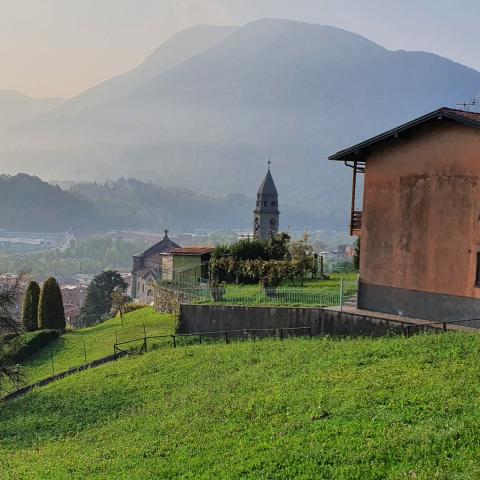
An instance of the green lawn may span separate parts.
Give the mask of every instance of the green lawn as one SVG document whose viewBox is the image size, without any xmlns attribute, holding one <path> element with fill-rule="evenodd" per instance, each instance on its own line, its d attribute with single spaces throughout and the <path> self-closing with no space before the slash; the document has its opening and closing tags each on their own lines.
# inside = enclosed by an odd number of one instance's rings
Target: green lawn
<svg viewBox="0 0 480 480">
<path fill-rule="evenodd" d="M 49 376 L 53 373 L 59 373 L 72 367 L 81 365 L 85 363 L 85 349 L 88 362 L 113 354 L 113 346 L 117 337 L 119 342 L 144 336 L 144 323 L 147 335 L 157 335 L 174 333 L 175 325 L 175 319 L 173 315 L 161 315 L 157 313 L 149 306 L 129 313 L 125 317 L 125 322 L 123 326 L 118 317 L 105 322 L 93 327 L 69 331 L 58 339 L 45 347 L 36 354 L 22 362 L 21 368 L 26 378 L 26 383 L 29 384 Z M 13 390 L 13 385 L 5 385 L 2 390 Z"/>
<path fill-rule="evenodd" d="M 439 335 L 345 340 L 326 339 L 247 342 L 159 350 L 139 357 L 132 357 L 66 378 L 0 407 L 0 451 L 2 479 L 286 479 L 474 479 L 480 478 L 480 335 L 448 333 Z"/>
<path fill-rule="evenodd" d="M 306 279 L 302 288 L 299 284 L 293 285 L 289 282 L 285 282 L 276 289 L 276 293 L 272 298 L 267 298 L 263 288 L 257 284 L 251 285 L 226 285 L 226 291 L 223 299 L 221 303 L 247 305 L 259 305 L 272 304 L 282 306 L 311 306 L 330 307 L 339 305 L 340 297 L 340 285 L 342 277 L 344 282 L 343 291 L 343 299 L 346 300 L 357 292 L 357 280 L 358 274 L 354 273 L 349 273 L 345 274 L 331 274 L 329 279 L 325 280 L 315 279 Z M 197 286 L 193 291 L 199 293 L 202 298 L 194 303 L 202 303 L 211 304 L 216 303 L 208 291 Z"/>
</svg>

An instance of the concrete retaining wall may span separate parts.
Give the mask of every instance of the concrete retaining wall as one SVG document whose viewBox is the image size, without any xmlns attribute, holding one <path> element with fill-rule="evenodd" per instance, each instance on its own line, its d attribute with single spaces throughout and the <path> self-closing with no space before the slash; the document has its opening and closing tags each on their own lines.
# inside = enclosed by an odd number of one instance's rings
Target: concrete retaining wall
<svg viewBox="0 0 480 480">
<path fill-rule="evenodd" d="M 390 334 L 405 334 L 407 327 L 412 323 L 391 320 L 350 313 L 317 308 L 254 307 L 238 306 L 181 305 L 178 329 L 178 333 L 195 333 L 250 329 L 276 329 L 302 327 L 312 327 L 312 335 L 353 336 L 382 336 Z M 420 331 L 423 327 L 415 327 L 414 332 Z"/>
<path fill-rule="evenodd" d="M 442 322 L 457 321 L 464 319 L 479 319 L 478 321 L 465 322 L 466 326 L 480 329 L 480 299 L 411 290 L 370 284 L 359 283 L 358 308 L 391 314 Z"/>
</svg>

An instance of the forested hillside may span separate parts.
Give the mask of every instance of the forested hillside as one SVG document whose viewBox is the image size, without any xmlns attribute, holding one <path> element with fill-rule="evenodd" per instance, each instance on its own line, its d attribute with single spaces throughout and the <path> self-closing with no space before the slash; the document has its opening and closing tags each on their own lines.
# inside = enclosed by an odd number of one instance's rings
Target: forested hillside
<svg viewBox="0 0 480 480">
<path fill-rule="evenodd" d="M 0 175 L 0 228 L 22 232 L 55 232 L 70 231 L 81 234 L 99 232 L 104 232 L 110 229 L 136 229 L 161 233 L 165 227 L 179 231 L 190 231 L 194 229 L 221 229 L 250 227 L 254 205 L 254 198 L 240 194 L 215 197 L 192 192 L 186 189 L 166 187 L 133 179 L 120 179 L 114 182 L 98 183 L 83 183 L 71 186 L 64 190 L 58 186 L 44 182 L 38 178 L 24 174 L 14 176 Z M 283 228 L 292 227 L 298 229 L 324 226 L 321 216 L 302 208 L 293 208 L 281 202 Z"/>
</svg>

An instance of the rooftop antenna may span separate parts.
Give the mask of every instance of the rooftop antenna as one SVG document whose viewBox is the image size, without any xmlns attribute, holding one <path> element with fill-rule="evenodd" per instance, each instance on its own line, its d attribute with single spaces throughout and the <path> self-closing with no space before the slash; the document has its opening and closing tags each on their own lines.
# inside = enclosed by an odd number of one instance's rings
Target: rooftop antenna
<svg viewBox="0 0 480 480">
<path fill-rule="evenodd" d="M 470 107 L 473 107 L 479 102 L 480 98 L 480 91 L 478 91 L 474 97 L 469 101 L 465 101 L 462 103 L 455 104 L 457 105 L 457 107 L 463 108 L 464 111 L 470 111 Z"/>
</svg>

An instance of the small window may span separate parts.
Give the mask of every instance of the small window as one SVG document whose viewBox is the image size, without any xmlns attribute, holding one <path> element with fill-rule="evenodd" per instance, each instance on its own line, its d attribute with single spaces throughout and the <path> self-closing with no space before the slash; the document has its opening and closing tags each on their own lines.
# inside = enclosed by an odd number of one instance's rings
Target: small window
<svg viewBox="0 0 480 480">
<path fill-rule="evenodd" d="M 480 287 L 480 250 L 478 253 L 477 251 L 476 266 L 476 272 L 475 285 L 476 287 Z"/>
<path fill-rule="evenodd" d="M 261 203 L 260 201 L 257 201 L 257 206 L 259 207 Z"/>
<path fill-rule="evenodd" d="M 267 206 L 267 201 L 264 201 L 264 206 Z"/>
<path fill-rule="evenodd" d="M 274 201 L 272 201 L 271 204 L 272 207 L 275 207 L 276 202 Z"/>
</svg>

